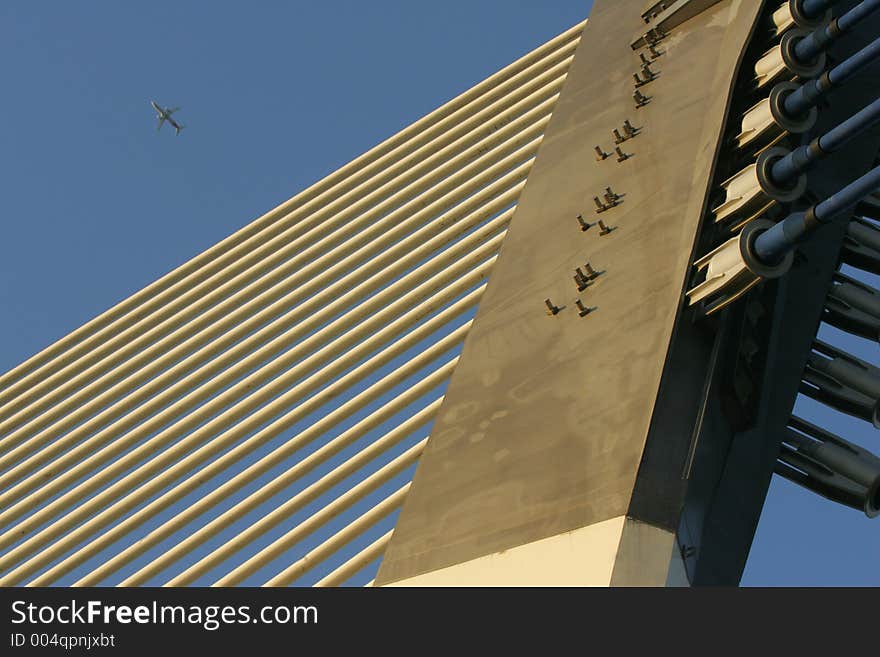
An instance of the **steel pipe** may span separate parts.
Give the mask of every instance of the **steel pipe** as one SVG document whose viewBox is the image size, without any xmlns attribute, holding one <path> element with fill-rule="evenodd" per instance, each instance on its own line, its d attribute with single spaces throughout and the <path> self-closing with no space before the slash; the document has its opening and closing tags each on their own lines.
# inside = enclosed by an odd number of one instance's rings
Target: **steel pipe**
<svg viewBox="0 0 880 657">
<path fill-rule="evenodd" d="M 833 285 L 831 293 L 837 298 L 851 306 L 856 308 L 864 312 L 880 317 L 880 293 L 867 286 L 842 275 L 838 274 L 838 280 L 833 281 Z M 873 336 L 875 340 L 877 336 Z"/>
<path fill-rule="evenodd" d="M 874 501 L 875 511 L 880 490 L 880 472 L 878 468 L 880 461 L 877 457 L 862 457 L 863 451 L 854 451 L 856 446 L 848 444 L 842 445 L 829 442 L 822 442 L 814 440 L 792 433 L 789 440 L 797 451 L 816 461 L 869 490 L 869 499 Z"/>
<path fill-rule="evenodd" d="M 794 47 L 794 53 L 798 60 L 805 63 L 811 61 L 820 53 L 849 30 L 880 8 L 880 0 L 863 0 L 863 1 L 838 18 L 832 20 L 828 25 L 815 29 L 802 39 L 797 42 Z"/>
<path fill-rule="evenodd" d="M 825 200 L 806 211 L 793 213 L 780 222 L 757 236 L 754 241 L 754 253 L 760 260 L 769 264 L 777 262 L 789 252 L 803 239 L 820 225 L 828 222 L 875 191 L 880 188 L 880 167 L 879 165 Z"/>
<path fill-rule="evenodd" d="M 825 303 L 822 316 L 822 321 L 855 335 L 876 341 L 880 340 L 880 291 L 838 271 L 834 275 Z"/>
<path fill-rule="evenodd" d="M 828 358 L 811 353 L 808 360 L 808 366 L 835 379 L 874 400 L 880 399 L 880 381 L 868 371 L 851 361 L 839 357 Z"/>
<path fill-rule="evenodd" d="M 777 473 L 829 499 L 864 512 L 869 517 L 880 515 L 880 458 L 868 451 L 793 415 L 785 434 L 779 460 L 785 467 L 777 469 Z"/>
<path fill-rule="evenodd" d="M 880 38 L 876 38 L 873 42 L 816 79 L 809 80 L 800 85 L 794 85 L 794 89 L 786 94 L 782 103 L 783 110 L 789 117 L 794 118 L 801 116 L 817 105 L 822 98 L 833 89 L 843 84 L 872 64 L 880 59 Z M 788 86 L 794 83 L 781 83 Z"/>
<path fill-rule="evenodd" d="M 872 423 L 875 427 L 880 428 L 880 370 L 864 361 L 820 341 L 816 340 L 813 346 L 813 353 L 809 354 L 803 380 L 810 386 L 801 388 L 802 392 L 840 411 L 851 414 Z"/>
<path fill-rule="evenodd" d="M 807 145 L 801 146 L 773 163 L 770 168 L 772 182 L 781 186 L 787 186 L 817 161 L 839 149 L 851 139 L 871 128 L 880 122 L 880 97 L 872 103 L 851 117 Z"/>
<path fill-rule="evenodd" d="M 807 17 L 812 18 L 820 16 L 838 0 L 800 0 L 800 8 Z"/>
<path fill-rule="evenodd" d="M 536 73 L 570 55 L 578 44 L 585 20 L 493 75 L 378 145 L 369 151 L 220 242 L 36 354 L 0 377 L 0 388 L 7 388 L 48 365 L 50 374 L 56 370 L 51 363 L 87 338 L 96 344 L 114 334 L 122 326 L 128 326 L 133 313 L 139 317 L 167 300 L 175 298 L 184 289 L 239 258 L 253 251 L 266 237 L 264 231 L 275 232 L 301 217 L 292 214 L 305 203 L 312 203 L 319 207 L 385 167 L 387 163 L 432 139 L 442 132 L 462 123 L 465 117 L 506 94 L 511 93 L 535 77 Z M 0 393 L 0 404 L 8 399 Z M 161 294 L 162 300 L 155 299 Z"/>
</svg>

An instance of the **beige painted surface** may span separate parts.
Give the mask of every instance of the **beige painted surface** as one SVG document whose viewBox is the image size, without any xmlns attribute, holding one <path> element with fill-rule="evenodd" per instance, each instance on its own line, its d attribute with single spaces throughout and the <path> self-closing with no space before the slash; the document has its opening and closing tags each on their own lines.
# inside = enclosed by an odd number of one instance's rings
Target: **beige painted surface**
<svg viewBox="0 0 880 657">
<path fill-rule="evenodd" d="M 466 562 L 389 584 L 389 586 L 425 586 L 432 587 L 455 586 L 609 586 L 625 518 L 617 517 L 583 528 L 485 556 Z"/>
</svg>

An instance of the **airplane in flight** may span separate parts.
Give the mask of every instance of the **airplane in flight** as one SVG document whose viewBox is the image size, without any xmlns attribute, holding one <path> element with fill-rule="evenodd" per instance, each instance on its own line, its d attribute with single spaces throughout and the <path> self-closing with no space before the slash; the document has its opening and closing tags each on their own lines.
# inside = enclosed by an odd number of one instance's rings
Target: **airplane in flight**
<svg viewBox="0 0 880 657">
<path fill-rule="evenodd" d="M 181 108 L 177 107 L 173 108 L 166 108 L 164 109 L 153 100 L 150 100 L 152 106 L 158 114 L 159 123 L 156 130 L 160 130 L 166 119 L 175 129 L 178 135 L 184 126 L 173 119 L 171 115 Z"/>
</svg>

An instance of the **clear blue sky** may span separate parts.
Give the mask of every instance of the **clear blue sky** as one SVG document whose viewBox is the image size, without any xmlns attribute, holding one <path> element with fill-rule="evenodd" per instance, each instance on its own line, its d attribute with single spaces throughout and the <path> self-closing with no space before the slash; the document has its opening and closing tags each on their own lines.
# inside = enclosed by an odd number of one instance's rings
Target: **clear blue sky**
<svg viewBox="0 0 880 657">
<path fill-rule="evenodd" d="M 449 0 L 429 3 L 398 0 L 303 2 L 179 2 L 0 2 L 0 75 L 4 96 L 0 108 L 0 371 L 6 370 L 521 55 L 585 17 L 590 1 Z M 777 480 L 773 486 L 743 583 L 750 585 L 803 584 L 880 584 L 880 524 Z M 843 435 L 877 449 L 878 439 L 865 423 L 829 413 L 813 404 L 806 417 L 824 413 Z M 157 134 L 150 100 L 183 107 L 177 117 L 188 126 L 178 138 L 167 128 Z M 876 361 L 877 347 L 845 336 L 836 342 Z"/>
</svg>

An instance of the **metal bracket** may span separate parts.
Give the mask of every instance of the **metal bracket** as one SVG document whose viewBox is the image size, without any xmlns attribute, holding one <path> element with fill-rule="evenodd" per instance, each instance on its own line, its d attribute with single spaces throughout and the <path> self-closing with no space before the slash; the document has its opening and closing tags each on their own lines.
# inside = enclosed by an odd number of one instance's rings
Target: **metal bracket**
<svg viewBox="0 0 880 657">
<path fill-rule="evenodd" d="M 810 130 L 816 123 L 818 112 L 815 107 L 811 108 L 804 117 L 792 118 L 785 113 L 783 104 L 786 96 L 798 88 L 799 84 L 791 82 L 782 82 L 774 85 L 768 97 L 758 102 L 743 113 L 739 134 L 735 137 L 737 148 L 755 149 L 773 142 L 786 133 L 800 134 Z"/>
<path fill-rule="evenodd" d="M 668 5 L 661 13 L 654 12 L 650 23 L 653 29 L 658 29 L 666 33 L 721 1 L 722 0 L 676 0 L 675 2 L 659 3 Z M 633 39 L 631 47 L 634 51 L 652 42 L 650 30 Z"/>
<path fill-rule="evenodd" d="M 880 515 L 880 458 L 862 448 L 797 417 L 792 416 L 785 431 L 776 471 L 780 475 L 828 499 L 864 512 L 869 517 Z"/>
<path fill-rule="evenodd" d="M 813 352 L 809 356 L 803 379 L 810 386 L 801 386 L 801 392 L 841 411 L 855 416 L 872 423 L 876 429 L 880 427 L 880 369 L 865 362 L 824 342 L 817 340 L 813 344 Z"/>
<path fill-rule="evenodd" d="M 880 291 L 837 271 L 834 277 L 824 308 L 823 321 L 855 335 L 871 340 L 880 341 Z"/>
<path fill-rule="evenodd" d="M 856 218 L 849 222 L 841 251 L 841 258 L 845 263 L 872 273 L 880 275 L 880 229 L 870 221 Z"/>
<path fill-rule="evenodd" d="M 804 15 L 800 8 L 800 4 L 802 0 L 786 0 L 778 9 L 774 11 L 771 17 L 774 32 L 774 36 L 778 36 L 795 26 L 808 29 L 814 29 L 828 22 L 831 18 L 831 9 L 828 9 L 822 16 L 811 19 Z"/>
<path fill-rule="evenodd" d="M 757 235 L 775 224 L 769 220 L 757 219 L 746 226 L 743 231 L 694 263 L 698 272 L 705 272 L 704 281 L 687 291 L 689 305 L 703 304 L 703 313 L 708 316 L 729 305 L 758 283 L 767 278 L 777 278 L 787 273 L 793 262 L 793 254 L 789 253 L 778 265 L 770 266 L 760 262 L 752 253 L 752 246 Z"/>
<path fill-rule="evenodd" d="M 816 77 L 826 68 L 826 53 L 820 53 L 813 62 L 805 63 L 798 60 L 794 52 L 794 47 L 797 42 L 809 33 L 798 28 L 787 31 L 782 37 L 779 44 L 772 47 L 763 54 L 754 66 L 756 88 L 761 88 L 774 81 L 787 72 L 789 78 L 796 75 L 804 79 Z"/>
<path fill-rule="evenodd" d="M 723 203 L 712 210 L 715 215 L 715 221 L 719 222 L 743 215 L 754 215 L 756 210 L 767 210 L 774 202 L 789 203 L 801 197 L 806 190 L 807 179 L 805 174 L 801 174 L 791 187 L 782 187 L 774 183 L 770 174 L 770 169 L 776 160 L 787 155 L 789 150 L 777 147 L 768 149 L 760 153 L 755 164 L 748 165 L 721 184 L 726 196 Z"/>
</svg>

